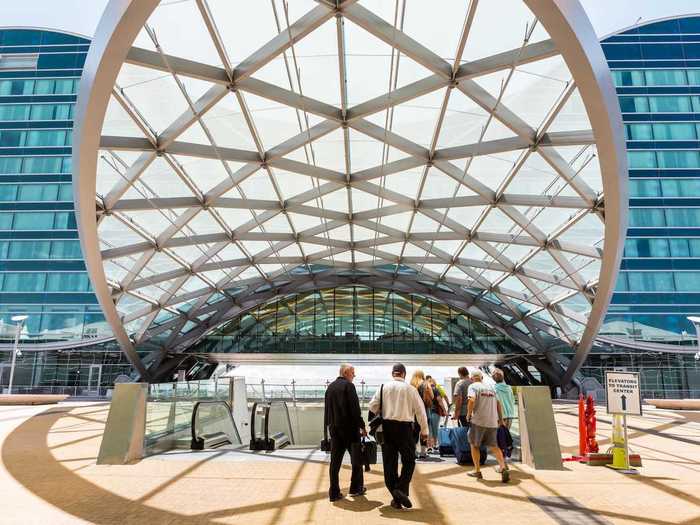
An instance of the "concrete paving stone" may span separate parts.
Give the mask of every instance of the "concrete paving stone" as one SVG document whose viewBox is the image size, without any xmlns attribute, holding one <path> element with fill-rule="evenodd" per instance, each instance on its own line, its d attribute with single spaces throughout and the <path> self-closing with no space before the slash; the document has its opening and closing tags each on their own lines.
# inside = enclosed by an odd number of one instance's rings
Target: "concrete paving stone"
<svg viewBox="0 0 700 525">
<path fill-rule="evenodd" d="M 642 455 L 644 465 L 637 476 L 626 476 L 609 469 L 568 462 L 564 471 L 538 471 L 514 463 L 511 484 L 503 485 L 491 465 L 484 468 L 484 481 L 466 477 L 468 469 L 450 461 L 418 464 L 412 487 L 413 510 L 397 511 L 388 506 L 390 498 L 384 486 L 381 466 L 377 465 L 366 476 L 367 496 L 330 504 L 327 499 L 327 456 L 317 451 L 284 450 L 269 454 L 222 451 L 190 452 L 177 451 L 148 458 L 128 466 L 95 465 L 108 405 L 101 403 L 63 403 L 56 406 L 0 407 L 0 524 L 42 523 L 159 524 L 201 523 L 276 524 L 418 523 L 441 524 L 553 524 L 557 523 L 655 525 L 700 525 L 700 412 L 648 410 L 644 417 L 629 417 L 631 448 Z M 556 404 L 554 413 L 564 454 L 575 452 L 578 443 L 576 406 Z M 598 408 L 600 450 L 608 448 L 611 428 L 603 408 Z M 349 465 L 341 470 L 341 486 L 348 491 Z"/>
</svg>

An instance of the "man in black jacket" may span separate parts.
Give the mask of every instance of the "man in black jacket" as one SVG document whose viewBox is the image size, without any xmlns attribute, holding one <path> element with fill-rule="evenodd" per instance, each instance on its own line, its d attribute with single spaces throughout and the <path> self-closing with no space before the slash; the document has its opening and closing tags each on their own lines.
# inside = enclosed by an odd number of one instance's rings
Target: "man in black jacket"
<svg viewBox="0 0 700 525">
<path fill-rule="evenodd" d="M 331 439 L 331 459 L 329 471 L 330 480 L 329 497 L 332 502 L 343 498 L 339 484 L 339 473 L 346 449 L 350 454 L 352 443 L 360 442 L 360 437 L 366 435 L 365 423 L 361 416 L 361 411 L 359 401 L 353 381 L 355 374 L 354 366 L 347 364 L 341 364 L 339 372 L 339 377 L 328 386 L 325 396 L 324 425 L 328 428 Z M 363 476 L 363 465 L 353 463 L 350 490 L 350 496 L 360 496 L 366 493 Z"/>
</svg>

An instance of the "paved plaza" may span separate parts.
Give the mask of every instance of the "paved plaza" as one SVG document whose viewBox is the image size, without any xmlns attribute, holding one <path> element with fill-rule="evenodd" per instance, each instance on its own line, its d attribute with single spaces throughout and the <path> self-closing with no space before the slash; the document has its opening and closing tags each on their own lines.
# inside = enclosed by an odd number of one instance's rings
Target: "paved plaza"
<svg viewBox="0 0 700 525">
<path fill-rule="evenodd" d="M 644 465 L 639 476 L 626 476 L 610 470 L 566 461 L 564 471 L 537 471 L 515 463 L 511 484 L 502 485 L 491 467 L 486 468 L 483 482 L 467 477 L 468 468 L 456 465 L 452 459 L 418 465 L 412 490 L 415 509 L 399 511 L 389 508 L 380 465 L 366 476 L 367 496 L 331 504 L 327 500 L 327 464 L 323 453 L 307 450 L 284 450 L 271 455 L 244 451 L 177 452 L 151 457 L 129 466 L 96 466 L 96 458 L 108 409 L 107 403 L 72 403 L 49 407 L 0 407 L 1 466 L 0 471 L 0 522 L 4 524 L 120 523 L 237 523 L 242 524 L 359 523 L 504 524 L 623 524 L 682 525 L 700 524 L 700 412 L 647 410 L 644 417 L 630 417 L 631 448 L 643 456 Z M 555 406 L 560 441 L 565 456 L 576 451 L 577 419 L 574 404 Z M 601 450 L 609 446 L 609 417 L 599 408 L 599 427 Z M 341 486 L 348 487 L 349 468 L 342 471 Z"/>
</svg>

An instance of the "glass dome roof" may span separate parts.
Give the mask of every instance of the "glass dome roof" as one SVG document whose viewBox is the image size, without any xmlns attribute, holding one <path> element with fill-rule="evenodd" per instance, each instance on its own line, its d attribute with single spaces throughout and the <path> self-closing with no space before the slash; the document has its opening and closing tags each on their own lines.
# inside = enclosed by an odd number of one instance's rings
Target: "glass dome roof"
<svg viewBox="0 0 700 525">
<path fill-rule="evenodd" d="M 484 2 L 445 1 L 439 4 L 411 1 L 267 2 L 114 0 L 107 7 L 88 59 L 77 110 L 80 120 L 75 149 L 77 201 L 82 242 L 97 294 L 120 343 L 134 360 L 136 345 L 156 340 L 168 351 L 183 351 L 226 320 L 279 295 L 354 283 L 429 296 L 470 314 L 531 352 L 546 351 L 552 339 L 588 350 L 609 300 L 621 250 L 624 209 L 624 147 L 614 91 L 598 42 L 580 6 L 544 0 Z"/>
</svg>

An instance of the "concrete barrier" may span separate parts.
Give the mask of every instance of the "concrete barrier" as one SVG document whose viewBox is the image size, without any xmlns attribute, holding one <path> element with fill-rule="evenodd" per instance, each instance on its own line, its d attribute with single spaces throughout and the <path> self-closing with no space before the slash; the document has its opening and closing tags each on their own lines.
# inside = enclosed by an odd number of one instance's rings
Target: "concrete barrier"
<svg viewBox="0 0 700 525">
<path fill-rule="evenodd" d="M 116 385 L 105 427 L 97 460 L 97 464 L 122 465 L 143 458 L 144 454 L 144 446 L 146 411 L 148 384 L 144 383 L 121 383 Z"/>
<path fill-rule="evenodd" d="M 522 461 L 526 464 L 538 470 L 542 469 L 549 470 L 563 470 L 561 452 L 549 388 L 545 386 L 527 386 L 518 389 L 518 403 Z"/>
<path fill-rule="evenodd" d="M 700 399 L 645 399 L 644 402 L 646 403 L 662 409 L 687 410 L 700 410 Z"/>
<path fill-rule="evenodd" d="M 68 398 L 68 395 L 31 394 L 5 394 L 0 396 L 0 405 L 34 405 L 55 404 Z"/>
</svg>

